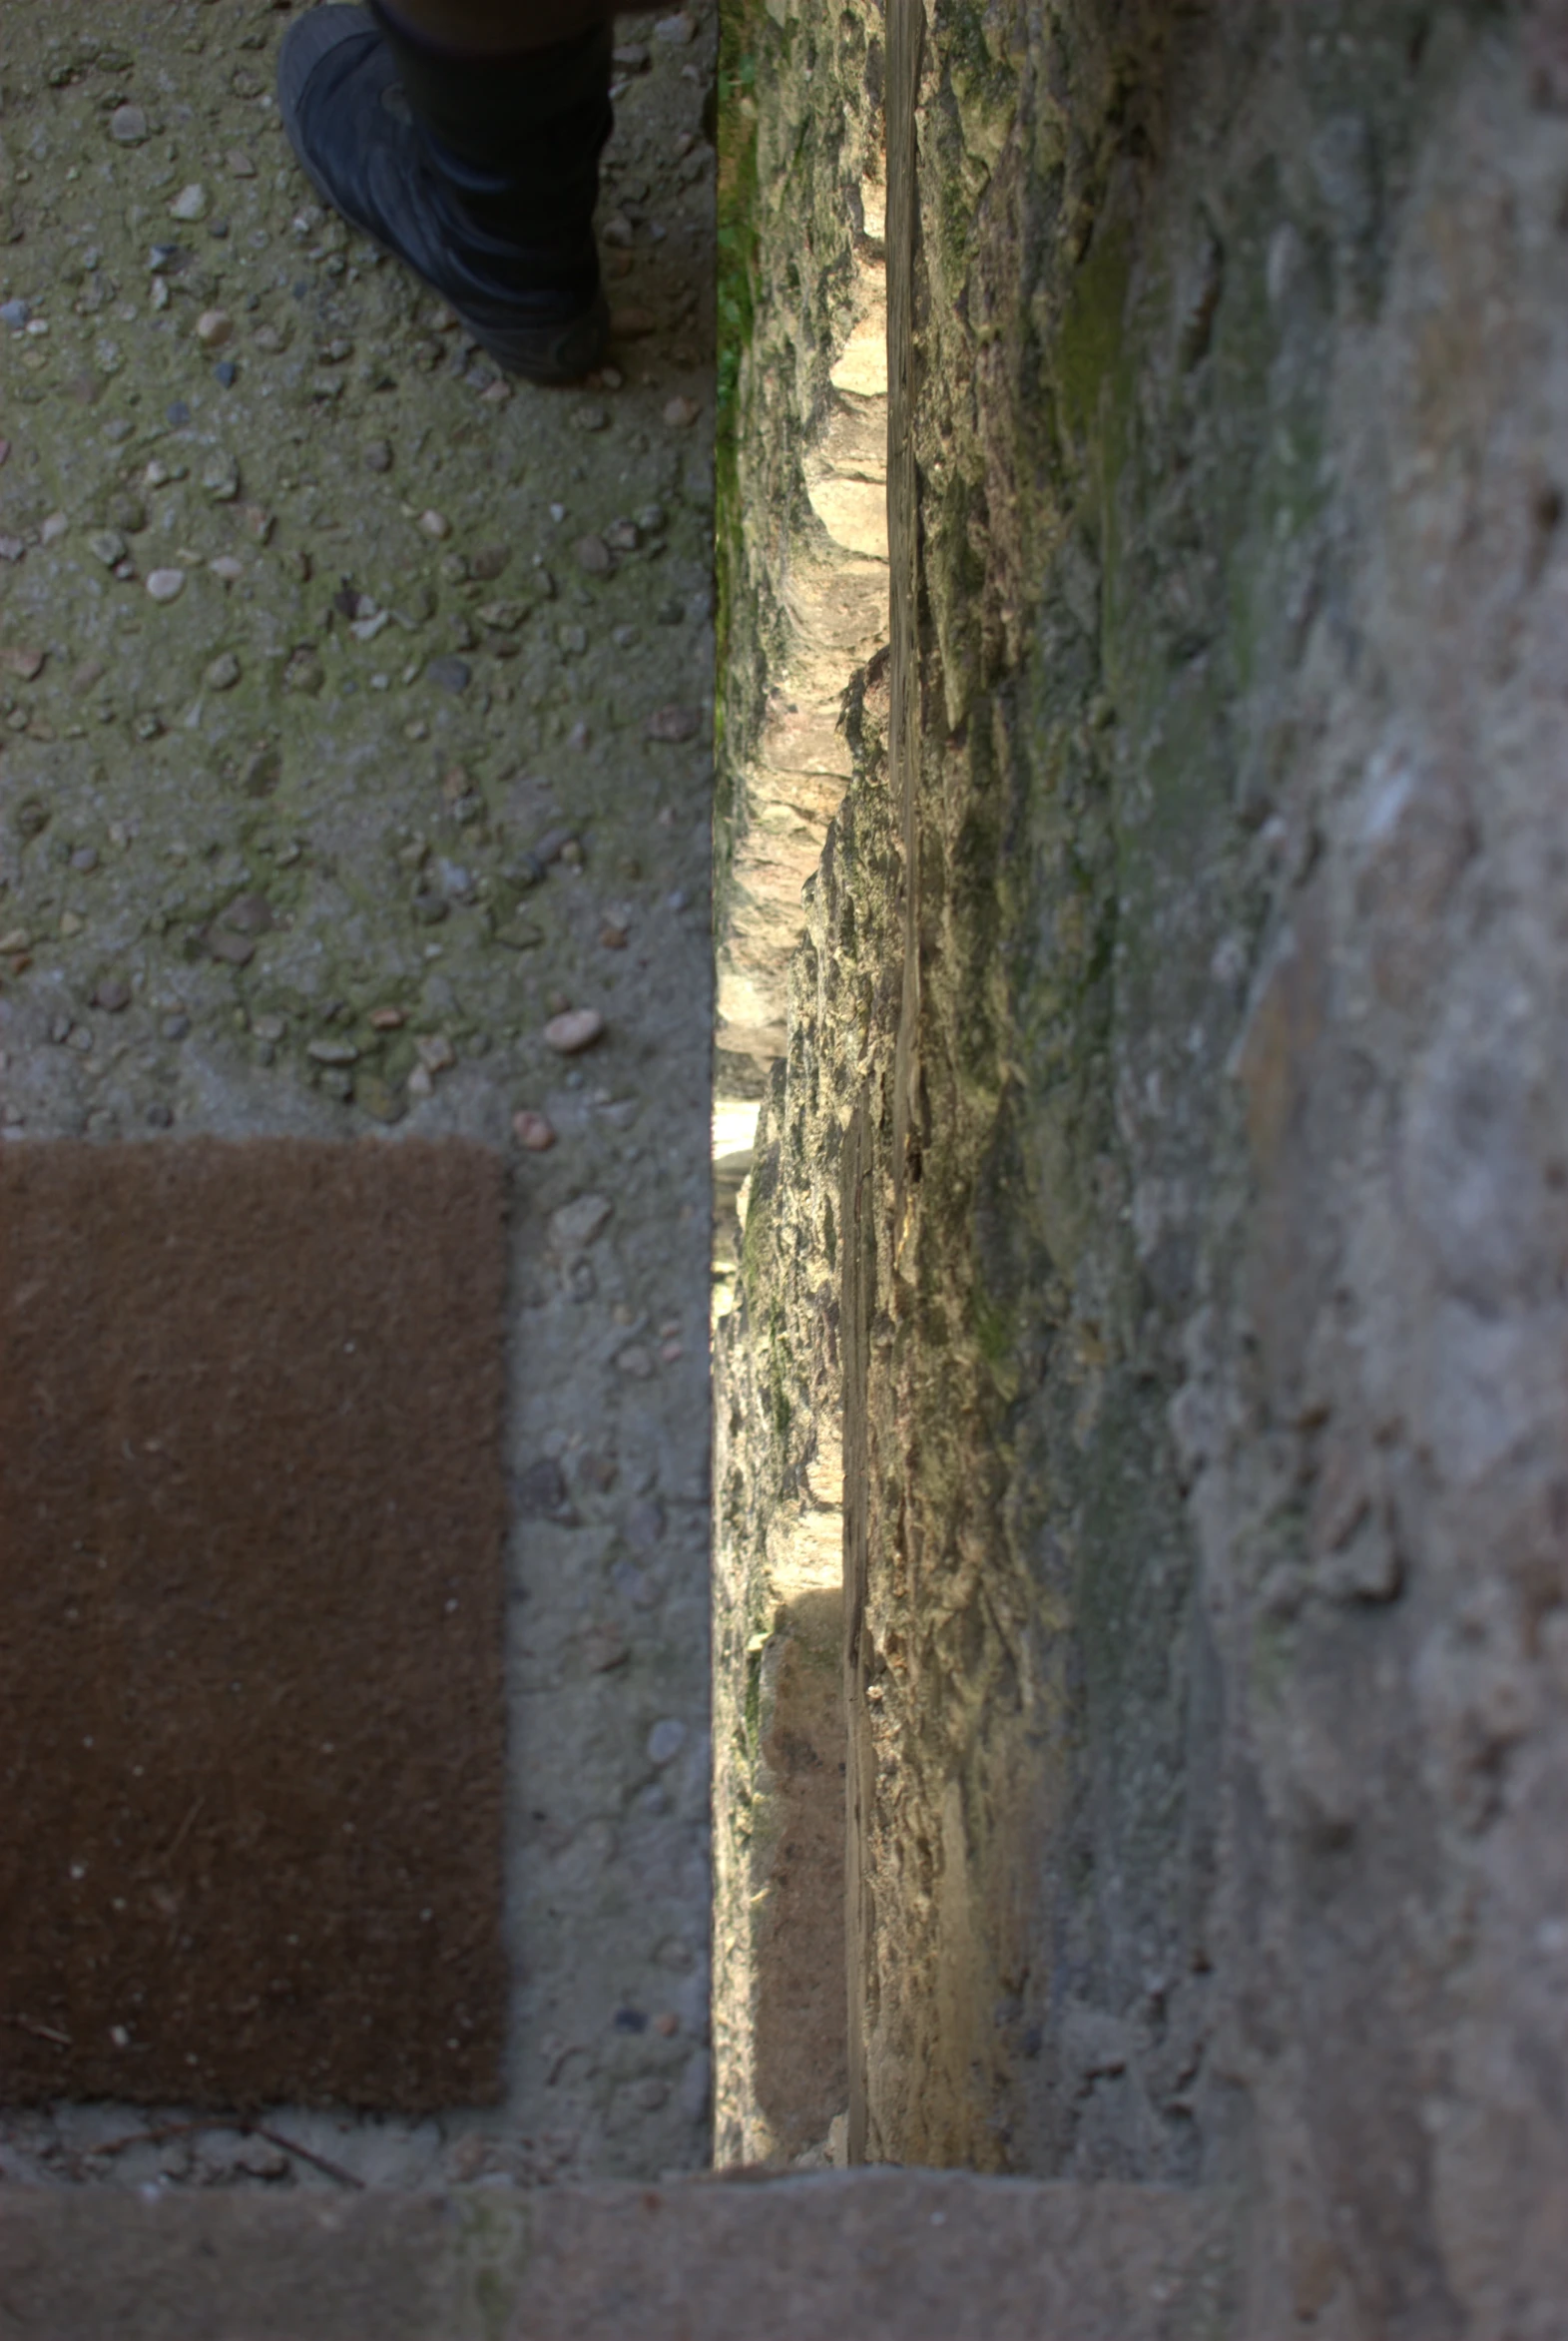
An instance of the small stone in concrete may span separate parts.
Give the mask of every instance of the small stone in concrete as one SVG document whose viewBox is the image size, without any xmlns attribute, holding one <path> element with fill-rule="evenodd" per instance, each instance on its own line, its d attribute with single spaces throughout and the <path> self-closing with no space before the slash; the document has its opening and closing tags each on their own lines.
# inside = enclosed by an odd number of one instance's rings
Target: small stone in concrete
<svg viewBox="0 0 1568 2341">
<path fill-rule="evenodd" d="M 595 1009 L 582 1008 L 565 1010 L 553 1016 L 544 1027 L 544 1037 L 548 1046 L 562 1055 L 578 1054 L 595 1043 L 605 1034 L 605 1018 Z"/>
<path fill-rule="evenodd" d="M 612 1671 L 626 1662 L 630 1654 L 622 1629 L 612 1622 L 590 1626 L 582 1636 L 581 1645 L 584 1662 L 590 1671 L 600 1673 Z"/>
<path fill-rule="evenodd" d="M 318 657 L 308 647 L 300 647 L 293 652 L 285 666 L 281 680 L 283 690 L 313 696 L 321 691 L 325 679 L 324 670 Z"/>
<path fill-rule="evenodd" d="M 511 547 L 493 544 L 477 549 L 468 562 L 468 573 L 473 579 L 491 582 L 500 576 L 508 565 L 511 557 Z"/>
<path fill-rule="evenodd" d="M 431 1074 L 452 1068 L 457 1060 L 456 1050 L 449 1036 L 443 1033 L 417 1037 L 414 1045 L 420 1062 Z"/>
<path fill-rule="evenodd" d="M 231 555 L 219 555 L 208 563 L 209 571 L 227 585 L 237 583 L 245 574 L 245 564 L 236 557 Z"/>
<path fill-rule="evenodd" d="M 171 217 L 181 222 L 192 223 L 204 220 L 210 209 L 210 199 L 207 189 L 199 183 L 192 183 L 183 189 L 169 207 Z"/>
<path fill-rule="evenodd" d="M 90 875 L 99 868 L 99 856 L 96 849 L 89 845 L 75 849 L 70 856 L 70 868 L 79 874 Z"/>
<path fill-rule="evenodd" d="M 684 395 L 677 395 L 668 400 L 663 409 L 663 418 L 668 426 L 680 428 L 688 427 L 696 422 L 701 412 L 701 404 Z"/>
<path fill-rule="evenodd" d="M 254 179 L 257 175 L 257 167 L 251 155 L 245 150 L 237 148 L 229 151 L 227 158 L 228 168 L 233 176 L 242 179 Z"/>
<path fill-rule="evenodd" d="M 465 661 L 453 655 L 443 655 L 431 660 L 425 670 L 426 678 L 439 688 L 457 695 L 467 690 L 471 679 L 471 669 Z"/>
<path fill-rule="evenodd" d="M 41 673 L 46 662 L 47 653 L 37 648 L 15 646 L 0 650 L 0 668 L 15 674 L 25 681 L 32 681 Z"/>
<path fill-rule="evenodd" d="M 631 304 L 611 311 L 611 332 L 613 339 L 622 340 L 647 336 L 657 330 L 657 320 L 651 311 L 639 305 Z"/>
<path fill-rule="evenodd" d="M 630 1345 L 619 1353 L 615 1361 L 618 1372 L 632 1379 L 649 1379 L 654 1373 L 654 1362 L 647 1348 L 635 1344 Z"/>
<path fill-rule="evenodd" d="M 100 981 L 92 997 L 92 1004 L 109 1013 L 119 1013 L 129 1005 L 132 995 L 130 984 L 121 976 L 109 976 Z"/>
<path fill-rule="evenodd" d="M 614 1205 L 608 1197 L 597 1194 L 587 1194 L 551 1213 L 549 1224 L 550 1241 L 557 1253 L 563 1255 L 584 1250 L 602 1233 L 613 1215 Z"/>
<path fill-rule="evenodd" d="M 147 139 L 149 127 L 146 113 L 141 107 L 131 103 L 126 103 L 117 107 L 111 116 L 109 126 L 110 134 L 116 143 L 129 147 L 139 145 Z"/>
<path fill-rule="evenodd" d="M 438 541 L 445 540 L 451 533 L 451 521 L 442 513 L 432 508 L 426 510 L 420 515 L 418 525 L 425 534 Z"/>
<path fill-rule="evenodd" d="M 306 1054 L 314 1062 L 330 1067 L 344 1067 L 357 1063 L 360 1052 L 352 1042 L 330 1038 L 316 1038 L 307 1043 Z"/>
<path fill-rule="evenodd" d="M 524 1109 L 513 1116 L 513 1131 L 520 1145 L 527 1151 L 544 1152 L 553 1148 L 557 1141 L 557 1134 L 546 1116 L 536 1111 Z"/>
<path fill-rule="evenodd" d="M 196 338 L 207 348 L 219 348 L 232 339 L 235 328 L 232 314 L 220 308 L 212 308 L 200 313 L 194 328 Z"/>
<path fill-rule="evenodd" d="M 373 1119 L 389 1125 L 401 1119 L 406 1111 L 405 1100 L 392 1084 L 379 1075 L 370 1074 L 357 1077 L 354 1098 L 360 1109 Z"/>
<path fill-rule="evenodd" d="M 270 904 L 264 894 L 254 891 L 241 894 L 222 912 L 221 924 L 234 932 L 253 935 L 270 931 L 275 923 Z"/>
<path fill-rule="evenodd" d="M 610 417 L 607 409 L 599 405 L 585 404 L 574 409 L 570 417 L 573 426 L 582 432 L 593 433 L 608 428 Z"/>
<path fill-rule="evenodd" d="M 225 963 L 242 967 L 248 965 L 255 955 L 256 944 L 249 935 L 216 927 L 207 935 L 206 944 L 209 955 Z"/>
<path fill-rule="evenodd" d="M 406 1021 L 405 1011 L 393 1005 L 386 1005 L 371 1011 L 368 1020 L 372 1028 L 378 1031 L 390 1031 L 402 1028 Z"/>
<path fill-rule="evenodd" d="M 386 474 L 393 468 L 393 451 L 389 442 L 382 438 L 371 440 L 365 447 L 362 460 L 366 469 L 374 474 Z"/>
<path fill-rule="evenodd" d="M 673 704 L 658 709 L 649 717 L 646 727 L 646 736 L 651 741 L 670 743 L 682 743 L 695 737 L 701 729 L 701 716 L 698 710 Z"/>
<path fill-rule="evenodd" d="M 588 574 L 598 576 L 609 575 L 614 565 L 610 547 L 600 535 L 588 534 L 578 540 L 574 548 L 575 557 L 580 567 Z"/>
<path fill-rule="evenodd" d="M 686 1724 L 678 1718 L 668 1718 L 657 1722 L 649 1733 L 646 1745 L 650 1761 L 661 1768 L 672 1761 L 685 1744 L 688 1736 Z"/>
<path fill-rule="evenodd" d="M 152 571 L 146 581 L 147 592 L 154 601 L 161 604 L 168 604 L 177 599 L 184 590 L 186 579 L 184 570 L 172 568 L 160 568 Z"/>
<path fill-rule="evenodd" d="M 694 18 L 684 10 L 656 20 L 655 29 L 658 38 L 672 45 L 679 46 L 688 45 L 694 38 L 696 27 Z"/>
<path fill-rule="evenodd" d="M 126 557 L 127 548 L 124 537 L 115 529 L 104 529 L 91 532 L 86 539 L 90 553 L 107 567 L 113 568 Z"/>
<path fill-rule="evenodd" d="M 225 692 L 235 687 L 241 679 L 242 670 L 239 658 L 233 652 L 225 652 L 216 657 L 205 670 L 204 679 L 206 687 L 215 692 Z"/>
<path fill-rule="evenodd" d="M 179 1042 L 189 1035 L 191 1028 L 191 1019 L 184 1011 L 176 1011 L 164 1016 L 160 1028 L 163 1037 L 167 1040 Z"/>
</svg>

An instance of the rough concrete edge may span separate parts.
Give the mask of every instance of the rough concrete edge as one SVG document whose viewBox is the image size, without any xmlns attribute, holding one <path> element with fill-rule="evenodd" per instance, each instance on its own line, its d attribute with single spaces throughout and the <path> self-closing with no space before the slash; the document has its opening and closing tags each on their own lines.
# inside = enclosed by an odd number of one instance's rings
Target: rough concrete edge
<svg viewBox="0 0 1568 2341">
<path fill-rule="evenodd" d="M 737 2183 L 698 2178 L 661 2188 L 612 2183 L 526 2192 L 503 2185 L 443 2196 L 373 2190 L 342 2200 L 7 2188 L 0 2202 L 0 2341 L 803 2341 L 829 2330 L 853 2330 L 865 2341 L 1047 2341 L 1056 2334 L 1077 2341 L 1194 2341 L 1237 2331 L 1238 2205 L 1230 2196 L 1113 2183 L 1079 2186 L 949 2172 L 872 2170 Z"/>
</svg>

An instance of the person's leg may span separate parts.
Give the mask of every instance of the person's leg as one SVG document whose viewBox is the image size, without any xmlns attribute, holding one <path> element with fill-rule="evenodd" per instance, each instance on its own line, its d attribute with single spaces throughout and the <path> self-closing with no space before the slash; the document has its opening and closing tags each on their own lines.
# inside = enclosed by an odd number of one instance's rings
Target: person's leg
<svg viewBox="0 0 1568 2341">
<path fill-rule="evenodd" d="M 607 20 L 613 10 L 606 0 L 395 0 L 381 12 L 427 45 L 463 55 L 505 55 L 541 47 L 582 35 Z"/>
<path fill-rule="evenodd" d="M 373 0 L 369 7 L 320 6 L 295 21 L 281 44 L 278 72 L 279 108 L 296 152 L 319 192 L 356 226 L 402 258 L 453 306 L 486 348 L 507 368 L 545 382 L 575 379 L 601 356 L 608 327 L 592 228 L 600 152 L 610 132 L 611 21 L 595 0 L 524 0 L 504 11 L 499 0 L 397 0 L 396 12 Z M 519 36 L 508 49 L 467 45 L 508 18 Z M 560 38 L 529 38 L 566 20 L 574 29 Z"/>
</svg>

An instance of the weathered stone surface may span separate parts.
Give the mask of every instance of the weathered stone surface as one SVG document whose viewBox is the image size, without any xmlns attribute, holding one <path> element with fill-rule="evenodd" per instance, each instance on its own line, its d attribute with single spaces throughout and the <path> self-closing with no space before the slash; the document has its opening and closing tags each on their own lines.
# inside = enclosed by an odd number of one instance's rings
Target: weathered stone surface
<svg viewBox="0 0 1568 2341">
<path fill-rule="evenodd" d="M 825 15 L 807 0 L 738 7 L 726 33 L 742 98 L 727 123 L 721 201 L 730 205 L 735 238 L 752 255 L 746 290 L 753 331 L 739 358 L 721 474 L 720 566 L 726 663 L 726 718 L 720 753 L 719 1000 L 722 1097 L 731 1056 L 767 1066 L 783 1053 L 788 958 L 801 932 L 800 893 L 849 779 L 850 761 L 839 728 L 839 704 L 848 676 L 886 640 L 885 539 L 876 532 L 884 479 L 885 375 L 875 360 L 883 347 L 880 11 L 857 5 Z"/>
<path fill-rule="evenodd" d="M 1568 417 L 1568 254 L 1556 224 L 1568 149 L 1557 11 L 1256 6 L 1210 14 L 1065 0 L 1045 27 L 960 6 L 888 15 L 891 659 L 885 757 L 868 731 L 792 983 L 788 1049 L 758 1140 L 735 1312 L 724 1330 L 721 1499 L 739 1542 L 724 1667 L 770 1622 L 744 1608 L 842 1389 L 850 1616 L 850 2153 L 1109 2178 L 1242 2170 L 1258 2193 L 1253 2329 L 1484 2335 L 1560 2324 L 1568 2137 L 1553 2090 L 1565 1922 L 1562 1512 L 1562 1122 L 1551 1035 L 1563 986 L 1559 447 Z M 833 907 L 838 837 L 889 839 L 879 927 Z M 735 1759 L 735 1843 L 759 1765 Z"/>
</svg>

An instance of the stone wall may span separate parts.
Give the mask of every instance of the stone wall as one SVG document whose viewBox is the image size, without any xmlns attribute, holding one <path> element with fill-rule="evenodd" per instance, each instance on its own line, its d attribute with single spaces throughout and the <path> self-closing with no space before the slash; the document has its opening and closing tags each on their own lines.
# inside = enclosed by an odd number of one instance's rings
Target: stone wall
<svg viewBox="0 0 1568 2341">
<path fill-rule="evenodd" d="M 1560 910 L 1564 422 L 1568 422 L 1568 19 L 1556 8 L 1060 2 L 1044 11 L 895 6 L 887 25 L 891 658 L 859 700 L 859 759 L 813 889 L 749 1201 L 739 1302 L 721 1353 L 727 1505 L 750 1552 L 811 1487 L 812 1460 L 842 1423 L 849 1629 L 849 2155 L 1101 2179 L 1246 2180 L 1259 2204 L 1253 2329 L 1348 2333 L 1551 2331 L 1567 2273 L 1552 2211 L 1568 2174 L 1558 2074 L 1568 1894 L 1557 1811 L 1565 1780 L 1561 1270 L 1565 1145 L 1552 1030 L 1567 967 Z"/>
</svg>

